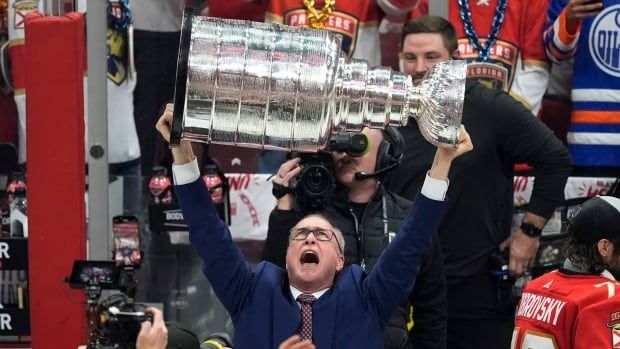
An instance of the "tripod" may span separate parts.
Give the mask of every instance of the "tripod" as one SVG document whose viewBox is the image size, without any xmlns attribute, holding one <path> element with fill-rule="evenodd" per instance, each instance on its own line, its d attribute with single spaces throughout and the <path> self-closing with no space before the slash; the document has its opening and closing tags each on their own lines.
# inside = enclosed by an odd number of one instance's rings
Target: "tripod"
<svg viewBox="0 0 620 349">
<path fill-rule="evenodd" d="M 97 285 L 93 285 L 85 287 L 85 291 L 87 298 L 87 308 L 86 312 L 88 337 L 87 349 L 94 349 L 98 348 L 98 344 L 101 337 L 101 334 L 98 328 L 97 321 L 97 313 L 98 301 L 101 295 L 101 287 Z"/>
</svg>

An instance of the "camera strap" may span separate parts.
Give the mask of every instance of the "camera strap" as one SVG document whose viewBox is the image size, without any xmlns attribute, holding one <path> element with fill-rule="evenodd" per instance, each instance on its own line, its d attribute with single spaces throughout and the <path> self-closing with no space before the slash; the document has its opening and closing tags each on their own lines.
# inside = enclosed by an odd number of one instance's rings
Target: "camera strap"
<svg viewBox="0 0 620 349">
<path fill-rule="evenodd" d="M 272 189 L 272 195 L 278 200 L 288 194 L 292 194 L 293 192 L 291 188 L 290 187 L 286 187 L 282 185 L 272 181 L 273 186 Z"/>
<path fill-rule="evenodd" d="M 387 205 L 385 195 L 382 195 L 382 214 L 383 228 L 384 236 L 388 237 L 388 242 L 389 240 L 388 224 L 387 211 Z"/>
</svg>

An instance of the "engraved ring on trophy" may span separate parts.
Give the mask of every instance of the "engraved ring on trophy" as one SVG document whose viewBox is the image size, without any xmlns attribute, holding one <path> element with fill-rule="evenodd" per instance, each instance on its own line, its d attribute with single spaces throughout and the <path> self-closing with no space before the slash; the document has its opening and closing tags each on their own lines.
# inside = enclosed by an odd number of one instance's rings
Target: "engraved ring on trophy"
<svg viewBox="0 0 620 349">
<path fill-rule="evenodd" d="M 314 152 L 324 149 L 332 135 L 342 131 L 359 131 L 364 127 L 382 128 L 387 125 L 404 126 L 411 116 L 416 120 L 424 137 L 437 146 L 454 146 L 458 141 L 465 87 L 466 63 L 457 60 L 440 63 L 430 70 L 421 84 L 413 85 L 411 77 L 387 67 L 370 68 L 367 62 L 360 60 L 347 61 L 340 48 L 340 36 L 326 31 L 275 24 L 195 16 L 192 9 L 186 8 L 183 18 L 178 61 L 170 145 L 178 146 L 182 138 L 186 140 L 276 150 Z"/>
</svg>

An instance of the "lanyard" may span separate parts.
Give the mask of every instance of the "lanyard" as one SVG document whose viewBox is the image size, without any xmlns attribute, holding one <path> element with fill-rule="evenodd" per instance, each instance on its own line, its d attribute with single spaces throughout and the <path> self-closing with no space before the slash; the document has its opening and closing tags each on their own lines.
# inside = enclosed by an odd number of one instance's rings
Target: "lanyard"
<svg viewBox="0 0 620 349">
<path fill-rule="evenodd" d="M 473 26 L 472 15 L 469 5 L 468 0 L 458 0 L 458 4 L 460 8 L 460 16 L 463 23 L 465 33 L 467 36 L 471 44 L 479 53 L 478 61 L 485 62 L 489 57 L 491 49 L 495 44 L 504 19 L 508 0 L 498 0 L 494 16 L 492 22 L 492 26 L 491 31 L 484 46 L 479 42 L 477 34 Z"/>
</svg>

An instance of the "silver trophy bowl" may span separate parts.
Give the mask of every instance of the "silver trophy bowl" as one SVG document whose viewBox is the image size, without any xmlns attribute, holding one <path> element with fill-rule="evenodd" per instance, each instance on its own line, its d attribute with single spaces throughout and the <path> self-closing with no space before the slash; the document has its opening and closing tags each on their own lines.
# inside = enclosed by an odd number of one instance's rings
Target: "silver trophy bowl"
<svg viewBox="0 0 620 349">
<path fill-rule="evenodd" d="M 340 36 L 327 31 L 273 24 L 195 16 L 192 9 L 186 8 L 183 18 L 178 60 L 170 145 L 179 146 L 181 139 L 272 150 L 315 152 L 325 148 L 331 136 L 343 131 L 359 131 L 364 127 L 382 128 L 387 125 L 406 126 L 410 116 L 416 119 L 425 138 L 437 146 L 454 146 L 458 141 L 465 86 L 466 62 L 450 61 L 436 65 L 419 85 L 414 86 L 410 77 L 387 67 L 370 68 L 364 60 L 353 60 L 348 63 L 340 48 Z"/>
</svg>

